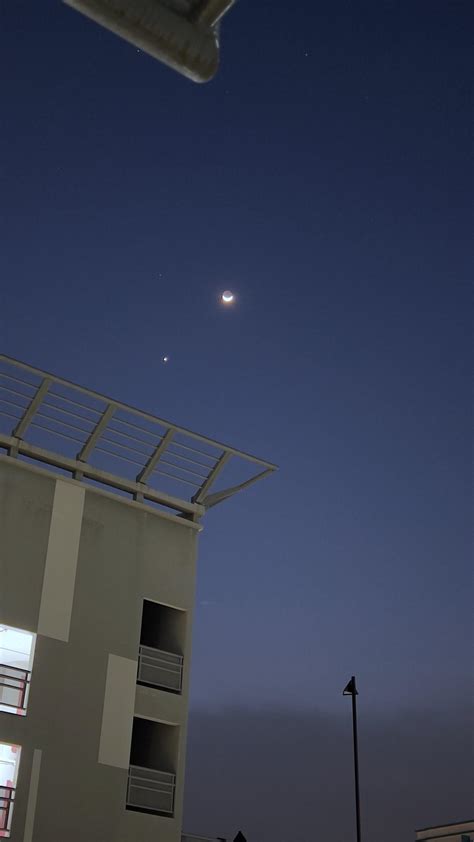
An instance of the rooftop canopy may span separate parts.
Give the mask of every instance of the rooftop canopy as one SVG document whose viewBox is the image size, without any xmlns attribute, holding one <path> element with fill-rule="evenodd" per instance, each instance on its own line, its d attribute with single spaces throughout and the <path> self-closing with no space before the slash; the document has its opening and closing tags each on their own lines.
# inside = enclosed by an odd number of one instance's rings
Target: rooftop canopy
<svg viewBox="0 0 474 842">
<path fill-rule="evenodd" d="M 74 479 L 100 485 L 129 496 L 139 502 L 147 502 L 164 507 L 196 520 L 208 509 L 275 471 L 275 465 L 118 401 L 6 356 L 0 354 L 0 449 L 12 457 L 44 464 L 71 475 Z"/>
</svg>

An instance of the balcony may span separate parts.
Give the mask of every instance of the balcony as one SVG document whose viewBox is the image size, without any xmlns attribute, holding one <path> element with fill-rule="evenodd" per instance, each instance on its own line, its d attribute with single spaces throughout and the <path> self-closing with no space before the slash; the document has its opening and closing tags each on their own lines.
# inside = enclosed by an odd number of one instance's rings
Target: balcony
<svg viewBox="0 0 474 842">
<path fill-rule="evenodd" d="M 10 709 L 20 715 L 26 715 L 27 697 L 31 673 L 30 671 L 4 664 L 0 664 L 0 710 L 5 709 Z"/>
<path fill-rule="evenodd" d="M 176 778 L 174 774 L 140 766 L 130 766 L 129 771 L 127 793 L 127 807 L 145 812 L 162 814 L 173 817 Z"/>
<path fill-rule="evenodd" d="M 0 835 L 7 838 L 10 834 L 11 818 L 14 803 L 15 791 L 14 787 L 1 785 L 0 788 Z"/>
<path fill-rule="evenodd" d="M 143 645 L 140 645 L 139 650 L 137 682 L 177 693 L 182 691 L 183 663 L 183 656 L 175 654 L 158 649 Z"/>
</svg>

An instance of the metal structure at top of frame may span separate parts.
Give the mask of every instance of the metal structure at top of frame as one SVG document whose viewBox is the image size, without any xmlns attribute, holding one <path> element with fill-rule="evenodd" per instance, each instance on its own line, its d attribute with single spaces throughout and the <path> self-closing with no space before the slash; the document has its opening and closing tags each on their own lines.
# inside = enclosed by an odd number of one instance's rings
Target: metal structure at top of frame
<svg viewBox="0 0 474 842">
<path fill-rule="evenodd" d="M 219 64 L 219 26 L 222 19 L 236 0 L 62 0 L 67 4 L 183 75 L 197 82 L 207 82 L 216 74 Z"/>
<path fill-rule="evenodd" d="M 42 463 L 79 480 L 108 487 L 137 501 L 156 504 L 196 521 L 208 509 L 277 470 L 275 465 L 169 422 L 6 356 L 0 354 L 0 454 L 3 449 L 9 456 Z"/>
</svg>

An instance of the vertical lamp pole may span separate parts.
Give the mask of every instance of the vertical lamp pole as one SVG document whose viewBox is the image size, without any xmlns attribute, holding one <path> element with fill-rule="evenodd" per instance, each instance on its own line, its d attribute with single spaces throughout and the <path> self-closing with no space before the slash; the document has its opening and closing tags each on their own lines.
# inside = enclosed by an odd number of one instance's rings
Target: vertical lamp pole
<svg viewBox="0 0 474 842">
<path fill-rule="evenodd" d="M 356 687 L 356 679 L 353 675 L 344 690 L 342 695 L 350 695 L 352 699 L 353 738 L 354 760 L 355 786 L 356 818 L 357 842 L 361 842 L 360 802 L 359 785 L 358 743 L 357 724 L 357 716 L 356 697 L 358 694 Z"/>
</svg>

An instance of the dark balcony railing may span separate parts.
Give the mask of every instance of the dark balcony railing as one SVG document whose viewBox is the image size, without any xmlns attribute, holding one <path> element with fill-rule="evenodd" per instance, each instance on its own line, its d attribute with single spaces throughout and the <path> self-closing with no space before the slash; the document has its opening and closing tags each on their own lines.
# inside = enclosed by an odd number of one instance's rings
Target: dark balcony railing
<svg viewBox="0 0 474 842">
<path fill-rule="evenodd" d="M 138 671 L 138 680 L 139 682 L 175 692 L 181 692 L 182 686 L 183 662 L 183 656 L 141 645 L 139 648 Z"/>
<path fill-rule="evenodd" d="M 8 786 L 0 786 L 0 831 L 8 833 L 10 829 L 11 819 L 15 794 L 15 789 Z"/>
<path fill-rule="evenodd" d="M 172 816 L 174 812 L 174 803 L 176 778 L 174 774 L 144 767 L 130 766 L 127 791 L 127 806 L 152 813 L 161 813 Z"/>
<path fill-rule="evenodd" d="M 0 663 L 0 705 L 26 712 L 27 697 L 27 693 L 31 675 L 30 671 L 21 669 Z"/>
</svg>

